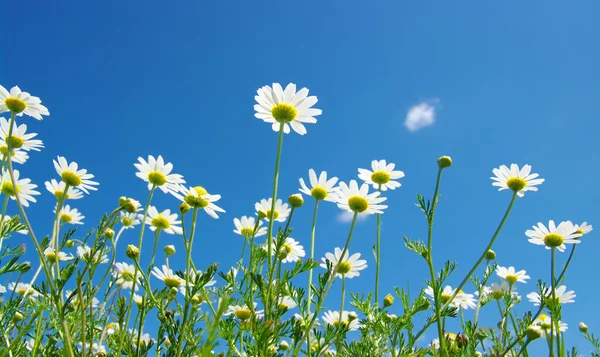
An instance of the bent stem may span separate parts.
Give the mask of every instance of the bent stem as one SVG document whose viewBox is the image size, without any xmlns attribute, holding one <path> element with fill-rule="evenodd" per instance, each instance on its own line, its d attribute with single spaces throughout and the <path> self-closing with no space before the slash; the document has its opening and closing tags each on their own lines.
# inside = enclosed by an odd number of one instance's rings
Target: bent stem
<svg viewBox="0 0 600 357">
<path fill-rule="evenodd" d="M 311 246 L 310 257 L 311 261 L 314 261 L 314 252 L 315 240 L 316 224 L 319 201 L 320 200 L 316 200 L 313 215 L 311 233 Z M 307 309 L 309 316 L 310 314 L 312 299 L 312 289 L 313 269 L 310 269 L 309 272 L 308 285 L 307 294 L 308 304 Z"/>
</svg>

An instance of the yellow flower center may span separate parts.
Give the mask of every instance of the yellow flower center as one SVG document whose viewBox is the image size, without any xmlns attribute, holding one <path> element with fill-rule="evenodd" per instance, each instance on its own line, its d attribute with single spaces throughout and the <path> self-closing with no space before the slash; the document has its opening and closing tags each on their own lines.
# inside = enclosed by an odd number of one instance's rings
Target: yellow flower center
<svg viewBox="0 0 600 357">
<path fill-rule="evenodd" d="M 539 318 L 540 323 L 539 325 L 542 329 L 546 330 L 551 329 L 551 321 L 550 323 L 549 318 L 546 314 L 542 314 Z"/>
<path fill-rule="evenodd" d="M 204 302 L 206 300 L 199 294 L 195 294 L 195 295 L 191 297 L 191 301 L 196 304 L 200 304 Z"/>
<path fill-rule="evenodd" d="M 27 108 L 27 104 L 22 100 L 18 98 L 14 97 L 9 97 L 4 100 L 4 102 L 6 106 L 11 112 L 16 113 L 20 113 L 26 109 Z"/>
<path fill-rule="evenodd" d="M 348 199 L 348 204 L 350 209 L 355 212 L 361 213 L 367 210 L 369 206 L 368 200 L 363 197 L 359 196 L 353 196 Z"/>
<path fill-rule="evenodd" d="M 279 303 L 278 308 L 280 311 L 284 311 L 285 312 L 289 309 L 288 305 L 287 305 L 284 303 Z"/>
<path fill-rule="evenodd" d="M 207 194 L 207 191 L 201 186 L 197 186 L 193 188 L 197 195 L 198 196 L 195 196 L 191 194 L 186 195 L 184 199 L 184 201 L 192 207 L 197 208 L 202 208 L 207 207 L 209 203 L 206 199 L 202 198 L 202 196 Z"/>
<path fill-rule="evenodd" d="M 452 296 L 451 294 L 443 293 L 442 292 L 440 299 L 441 297 L 441 300 L 444 304 L 448 302 L 451 298 Z"/>
<path fill-rule="evenodd" d="M 62 197 L 64 193 L 64 191 L 60 190 L 56 190 L 54 193 L 54 194 L 57 199 L 61 199 L 64 197 Z M 67 192 L 67 196 L 66 194 L 65 199 L 69 199 L 70 197 L 70 196 Z"/>
<path fill-rule="evenodd" d="M 585 234 L 582 229 L 579 229 L 574 232 L 576 234 L 581 234 L 583 236 Z"/>
<path fill-rule="evenodd" d="M 311 191 L 311 196 L 317 200 L 322 200 L 328 197 L 328 191 L 324 188 L 321 186 L 315 186 Z"/>
<path fill-rule="evenodd" d="M 13 135 L 9 137 L 7 136 L 5 137 L 5 141 L 8 143 L 10 139 L 11 148 L 13 149 L 17 149 L 21 148 L 24 144 L 24 140 L 21 137 Z"/>
<path fill-rule="evenodd" d="M 128 217 L 124 217 L 124 219 L 123 217 L 121 221 L 124 227 L 125 225 L 126 227 L 132 225 L 133 223 L 132 219 Z"/>
<path fill-rule="evenodd" d="M 163 214 L 159 214 L 159 215 L 151 220 L 151 224 L 155 227 L 162 230 L 167 229 L 170 227 L 170 223 L 166 218 L 161 215 Z"/>
<path fill-rule="evenodd" d="M 73 219 L 73 218 L 70 214 L 66 213 L 62 213 L 60 216 L 60 218 L 64 223 L 68 223 L 72 221 Z"/>
<path fill-rule="evenodd" d="M 518 277 L 515 275 L 508 274 L 510 275 L 506 275 L 505 279 L 509 282 L 509 284 L 513 285 L 514 284 L 518 281 Z"/>
<path fill-rule="evenodd" d="M 181 280 L 175 277 L 166 277 L 164 280 L 165 285 L 170 288 L 176 288 L 180 286 L 181 284 Z"/>
<path fill-rule="evenodd" d="M 53 251 L 45 253 L 45 255 L 49 262 L 54 263 L 56 263 L 58 261 L 58 257 L 56 253 Z"/>
<path fill-rule="evenodd" d="M 122 279 L 126 281 L 132 281 L 133 279 L 133 273 L 129 271 L 125 270 L 126 271 L 122 271 L 121 274 L 120 273 Z"/>
<path fill-rule="evenodd" d="M 75 173 L 71 171 L 67 170 L 66 170 L 64 171 L 63 171 L 61 176 L 63 183 L 64 181 L 67 185 L 75 187 L 79 186 L 82 182 L 81 178 Z"/>
<path fill-rule="evenodd" d="M 499 300 L 503 298 L 504 296 L 504 292 L 500 290 L 496 291 L 492 291 L 490 294 L 490 297 L 495 300 Z"/>
<path fill-rule="evenodd" d="M 511 177 L 513 178 L 509 178 L 506 182 L 507 187 L 508 187 L 515 192 L 518 192 L 522 190 L 527 186 L 527 182 L 522 178 L 518 177 Z"/>
<path fill-rule="evenodd" d="M 0 152 L 4 157 L 8 156 L 8 146 L 0 146 Z M 11 157 L 15 155 L 15 151 L 11 152 Z"/>
<path fill-rule="evenodd" d="M 273 106 L 271 110 L 271 114 L 276 121 L 280 123 L 288 123 L 292 121 L 297 117 L 298 113 L 297 109 L 293 105 L 285 103 L 279 103 Z"/>
<path fill-rule="evenodd" d="M 15 188 L 11 182 L 6 181 L 4 182 L 3 182 L 1 186 L 0 191 L 8 196 L 12 197 L 16 196 L 16 193 L 20 193 L 21 191 L 18 185 L 16 185 L 16 191 Z"/>
<path fill-rule="evenodd" d="M 277 220 L 277 219 L 279 216 L 279 212 L 276 210 L 274 210 L 273 213 L 273 220 Z M 271 216 L 271 210 L 267 210 L 266 213 L 266 217 L 268 220 Z"/>
<path fill-rule="evenodd" d="M 374 183 L 382 185 L 387 183 L 389 182 L 391 177 L 390 173 L 389 173 L 385 171 L 382 170 L 378 171 L 372 172 L 371 179 Z"/>
<path fill-rule="evenodd" d="M 349 273 L 352 268 L 351 264 L 350 263 L 346 261 L 339 262 L 336 268 L 336 272 L 343 275 Z"/>
<path fill-rule="evenodd" d="M 161 186 L 165 184 L 167 181 L 167 177 L 161 172 L 155 171 L 153 171 L 148 174 L 148 181 L 152 184 L 157 186 Z"/>
<path fill-rule="evenodd" d="M 248 309 L 239 309 L 234 312 L 234 315 L 239 319 L 243 321 L 244 321 L 250 318 L 252 314 L 252 311 Z"/>
<path fill-rule="evenodd" d="M 333 322 L 333 326 L 338 327 L 340 324 L 340 321 L 339 320 L 336 320 Z M 349 324 L 347 320 L 343 320 L 341 323 L 344 327 L 347 327 Z"/>
<path fill-rule="evenodd" d="M 277 256 L 278 258 L 282 260 L 286 258 L 291 252 L 292 251 L 292 247 L 291 246 L 287 244 L 283 244 Z"/>
<path fill-rule="evenodd" d="M 24 296 L 27 291 L 27 289 L 25 288 L 20 288 L 16 289 L 16 291 L 18 294 Z"/>
<path fill-rule="evenodd" d="M 245 236 L 246 237 L 251 237 L 253 235 L 254 231 L 254 229 L 253 228 L 249 228 L 245 227 L 240 230 L 241 235 Z"/>
<path fill-rule="evenodd" d="M 553 248 L 558 247 L 562 245 L 564 241 L 564 237 L 562 235 L 555 233 L 551 233 L 547 235 L 543 238 L 543 239 L 546 245 L 547 246 Z"/>
</svg>

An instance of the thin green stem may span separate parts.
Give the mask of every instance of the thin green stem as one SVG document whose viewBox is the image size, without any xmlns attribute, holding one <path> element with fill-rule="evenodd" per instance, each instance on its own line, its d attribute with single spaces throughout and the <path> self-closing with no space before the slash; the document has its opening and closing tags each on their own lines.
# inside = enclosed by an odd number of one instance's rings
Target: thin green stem
<svg viewBox="0 0 600 357">
<path fill-rule="evenodd" d="M 158 240 L 159 236 L 161 232 L 161 229 L 157 228 L 155 231 L 153 244 L 153 248 L 151 258 L 147 272 L 149 275 L 154 265 L 155 258 Z"/>
<path fill-rule="evenodd" d="M 569 266 L 571 262 L 575 252 L 575 250 L 578 244 L 573 244 L 572 247 L 570 254 L 561 273 L 556 281 L 557 285 L 562 284 L 564 280 L 564 277 Z"/>
<path fill-rule="evenodd" d="M 558 316 L 555 316 L 554 311 L 556 307 L 551 310 L 551 343 L 554 336 L 554 331 L 556 331 L 556 340 L 557 352 L 560 356 L 561 347 L 560 349 L 560 337 L 559 320 Z M 555 256 L 556 248 L 553 247 L 551 250 L 551 280 L 552 296 L 553 302 L 556 302 L 556 285 L 557 281 L 555 278 Z"/>
<path fill-rule="evenodd" d="M 318 208 L 319 204 L 319 200 L 315 200 L 315 204 L 312 221 L 311 236 L 311 240 L 310 261 L 314 261 L 315 242 L 316 224 Z M 308 304 L 307 307 L 308 314 L 310 315 L 312 300 L 312 289 L 313 269 L 310 269 L 309 272 L 307 295 Z"/>
<path fill-rule="evenodd" d="M 381 239 L 380 241 L 381 235 L 381 214 L 377 213 L 377 220 L 376 243 L 376 262 L 375 293 L 375 302 L 379 303 L 379 281 L 381 261 Z M 380 183 L 378 191 L 381 192 L 381 185 Z"/>
</svg>

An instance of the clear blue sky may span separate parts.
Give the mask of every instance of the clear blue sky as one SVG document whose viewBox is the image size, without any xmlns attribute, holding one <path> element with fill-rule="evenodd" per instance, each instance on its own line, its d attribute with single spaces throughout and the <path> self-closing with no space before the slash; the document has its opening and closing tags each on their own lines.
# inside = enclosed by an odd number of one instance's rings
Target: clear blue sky
<svg viewBox="0 0 600 357">
<path fill-rule="evenodd" d="M 323 114 L 303 138 L 295 133 L 285 136 L 280 191 L 285 196 L 298 190 L 298 177 L 307 177 L 307 169 L 326 170 L 344 180 L 355 179 L 358 167 L 368 167 L 372 159 L 388 159 L 407 174 L 400 189 L 388 193 L 390 207 L 383 216 L 383 291 L 399 286 L 418 290 L 426 276 L 425 262 L 403 247 L 402 235 L 424 240 L 426 224 L 421 212 L 414 206 L 416 193 L 432 194 L 438 155 L 452 155 L 455 165 L 444 174 L 434 242 L 437 267 L 446 258 L 461 263 L 449 283 L 456 284 L 484 247 L 509 202 L 510 192 L 497 192 L 491 185 L 491 169 L 502 164 L 529 163 L 546 181 L 539 190 L 519 199 L 495 249 L 502 265 L 526 269 L 531 277 L 548 279 L 549 252 L 527 242 L 524 232 L 533 224 L 550 219 L 598 224 L 600 152 L 596 136 L 600 129 L 600 43 L 599 2 L 588 0 L 567 3 L 555 0 L 540 2 L 416 2 L 384 1 L 373 4 L 355 1 L 263 2 L 145 2 L 123 1 L 8 2 L 3 6 L 5 14 L 3 44 L 0 59 L 0 84 L 8 88 L 16 84 L 42 99 L 52 115 L 45 120 L 20 119 L 43 139 L 47 149 L 32 155 L 22 174 L 41 186 L 55 175 L 51 160 L 61 154 L 93 172 L 101 184 L 98 192 L 72 204 L 84 212 L 89 227 L 101 213 L 111 210 L 121 194 L 145 200 L 147 186 L 134 176 L 136 157 L 162 154 L 189 183 L 202 185 L 224 197 L 220 202 L 227 211 L 218 222 L 202 215 L 193 255 L 199 267 L 216 261 L 228 268 L 239 256 L 242 240 L 232 233 L 234 217 L 253 214 L 253 203 L 270 195 L 277 134 L 253 116 L 254 93 L 263 84 L 295 82 L 318 96 Z M 576 304 L 565 306 L 569 343 L 577 343 L 586 354 L 590 347 L 580 339 L 576 326 L 582 320 L 600 333 L 600 311 L 597 307 L 598 231 L 585 238 L 567 275 L 567 287 L 577 292 Z M 317 230 L 317 257 L 343 243 L 349 224 L 337 222 L 338 208 L 323 204 Z M 374 241 L 375 218 L 359 223 L 351 250 L 364 253 L 371 267 L 347 285 L 351 291 L 371 290 L 375 264 L 369 250 Z M 411 134 L 403 125 L 407 110 L 416 104 L 438 98 L 436 124 Z M 44 190 L 39 202 L 28 209 L 40 235 L 50 232 L 54 197 Z M 311 202 L 295 216 L 295 238 L 309 245 Z M 159 193 L 154 202 L 159 209 L 176 208 L 176 200 Z M 160 244 L 179 243 L 178 238 L 164 235 Z M 138 239 L 132 232 L 122 238 L 123 246 Z M 532 281 L 519 289 L 524 295 L 536 288 Z M 520 311 L 532 306 L 523 301 Z"/>
</svg>

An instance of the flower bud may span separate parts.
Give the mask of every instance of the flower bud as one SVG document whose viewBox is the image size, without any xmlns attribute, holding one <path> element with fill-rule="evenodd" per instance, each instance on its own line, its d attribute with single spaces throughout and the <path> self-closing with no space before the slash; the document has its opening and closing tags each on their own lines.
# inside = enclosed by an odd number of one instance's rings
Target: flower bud
<svg viewBox="0 0 600 357">
<path fill-rule="evenodd" d="M 19 267 L 19 271 L 20 273 L 24 273 L 28 272 L 31 268 L 31 263 L 28 261 L 24 261 L 26 262 L 21 263 Z"/>
<path fill-rule="evenodd" d="M 292 208 L 298 208 L 302 206 L 304 202 L 303 198 L 301 194 L 297 193 L 298 194 L 293 194 L 288 197 L 288 202 Z"/>
<path fill-rule="evenodd" d="M 185 215 L 191 209 L 190 205 L 184 202 L 179 206 L 179 210 L 182 215 Z"/>
<path fill-rule="evenodd" d="M 66 247 L 69 248 L 73 248 L 75 242 L 72 240 L 67 240 L 65 244 Z"/>
<path fill-rule="evenodd" d="M 288 350 L 290 346 L 289 346 L 288 342 L 284 341 L 282 341 L 279 345 L 279 349 L 283 351 L 287 351 Z"/>
<path fill-rule="evenodd" d="M 527 327 L 525 331 L 525 333 L 528 339 L 530 340 L 534 340 L 541 337 L 542 335 L 542 330 L 540 326 L 534 325 L 530 325 L 532 326 Z"/>
<path fill-rule="evenodd" d="M 115 233 L 113 229 L 109 228 L 106 228 L 104 232 L 104 236 L 109 239 L 111 239 L 113 238 Z"/>
<path fill-rule="evenodd" d="M 17 311 L 18 312 L 15 312 L 12 318 L 13 322 L 18 322 L 24 319 L 24 318 L 23 314 Z"/>
<path fill-rule="evenodd" d="M 179 291 L 178 288 L 174 287 L 172 287 L 169 292 L 169 297 L 172 299 L 176 297 Z"/>
<path fill-rule="evenodd" d="M 119 198 L 119 206 L 127 212 L 130 213 L 135 213 L 139 210 L 140 206 L 140 203 L 136 200 L 123 196 Z"/>
<path fill-rule="evenodd" d="M 441 156 L 437 161 L 440 168 L 444 169 L 449 167 L 452 166 L 452 161 L 451 157 L 447 156 Z"/>
<path fill-rule="evenodd" d="M 485 254 L 485 259 L 487 259 L 489 261 L 496 259 L 496 253 L 492 250 L 488 250 Z"/>
<path fill-rule="evenodd" d="M 384 307 L 388 307 L 393 305 L 394 301 L 394 297 L 390 294 L 389 294 L 384 297 L 383 302 Z"/>
<path fill-rule="evenodd" d="M 135 246 L 131 244 L 127 246 L 126 252 L 126 256 L 130 258 L 131 259 L 137 259 L 139 256 L 139 249 Z"/>
<path fill-rule="evenodd" d="M 358 318 L 358 314 L 357 316 L 356 312 L 352 311 L 348 313 L 348 321 L 351 322 L 357 319 Z"/>
<path fill-rule="evenodd" d="M 168 257 L 169 257 L 175 254 L 176 251 L 174 245 L 166 245 L 164 248 L 165 255 Z"/>
<path fill-rule="evenodd" d="M 580 332 L 585 333 L 589 332 L 588 331 L 588 327 L 585 323 L 582 322 L 579 324 L 579 328 Z"/>
</svg>

